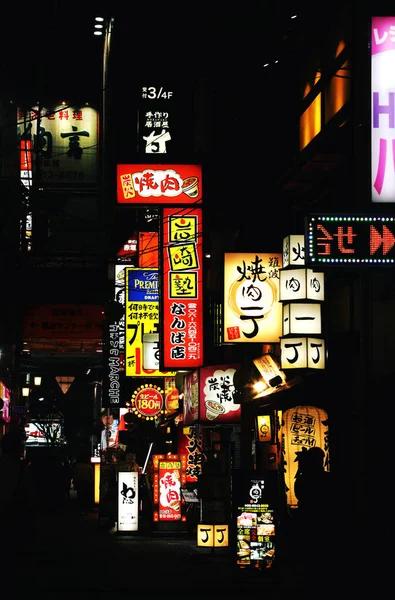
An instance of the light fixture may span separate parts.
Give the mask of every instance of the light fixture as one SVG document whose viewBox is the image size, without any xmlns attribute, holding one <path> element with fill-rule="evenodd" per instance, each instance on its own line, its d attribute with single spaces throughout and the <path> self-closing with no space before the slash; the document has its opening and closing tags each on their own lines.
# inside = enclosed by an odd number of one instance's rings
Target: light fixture
<svg viewBox="0 0 395 600">
<path fill-rule="evenodd" d="M 103 22 L 104 20 L 104 18 L 100 16 L 96 16 L 98 17 L 95 17 L 95 21 L 99 22 Z"/>
<path fill-rule="evenodd" d="M 41 380 L 42 380 L 41 376 L 34 376 L 34 385 L 36 386 L 40 386 L 41 384 Z"/>
<path fill-rule="evenodd" d="M 98 30 L 96 30 L 92 33 L 97 36 L 101 36 L 102 35 L 102 31 Z"/>
<path fill-rule="evenodd" d="M 28 397 L 30 391 L 28 387 L 22 387 L 22 396 L 24 397 Z"/>
<path fill-rule="evenodd" d="M 103 29 L 103 25 L 101 24 L 95 24 L 95 29 Z"/>
<path fill-rule="evenodd" d="M 40 397 L 38 400 L 41 402 L 44 401 L 44 397 Z"/>
</svg>

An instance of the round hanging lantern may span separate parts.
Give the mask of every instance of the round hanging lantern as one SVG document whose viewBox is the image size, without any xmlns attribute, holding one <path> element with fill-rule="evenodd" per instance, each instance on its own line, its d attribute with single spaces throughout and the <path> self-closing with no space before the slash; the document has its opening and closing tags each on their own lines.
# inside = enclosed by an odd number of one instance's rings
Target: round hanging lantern
<svg viewBox="0 0 395 600">
<path fill-rule="evenodd" d="M 329 447 L 328 416 L 325 410 L 312 406 L 297 406 L 286 410 L 283 414 L 283 419 L 281 431 L 282 439 L 282 463 L 283 463 L 287 505 L 292 508 L 296 508 L 299 504 L 294 492 L 294 484 L 299 465 L 299 454 L 314 447 L 321 448 L 324 453 L 324 466 L 325 470 L 329 471 Z"/>
</svg>

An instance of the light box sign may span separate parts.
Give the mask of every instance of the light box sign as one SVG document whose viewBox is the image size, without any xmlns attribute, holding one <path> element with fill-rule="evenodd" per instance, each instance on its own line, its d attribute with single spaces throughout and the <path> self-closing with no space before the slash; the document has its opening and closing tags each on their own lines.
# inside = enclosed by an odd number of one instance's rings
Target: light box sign
<svg viewBox="0 0 395 600">
<path fill-rule="evenodd" d="M 203 366 L 203 284 L 202 261 L 202 208 L 163 208 L 163 215 L 163 322 L 163 358 L 164 368 L 179 369 L 185 369 Z"/>
<path fill-rule="evenodd" d="M 295 482 L 299 468 L 302 463 L 301 459 L 299 463 L 300 456 L 312 449 L 320 448 L 324 457 L 323 464 L 326 471 L 330 471 L 329 448 L 329 438 L 328 415 L 325 410 L 314 406 L 297 406 L 287 410 L 283 413 L 283 417 L 281 430 L 284 471 L 284 476 L 286 492 L 286 501 L 288 506 L 295 508 L 299 505 L 294 489 Z"/>
<path fill-rule="evenodd" d="M 200 165 L 172 165 L 150 164 L 118 164 L 117 169 L 117 203 L 145 205 L 149 204 L 162 205 L 175 205 L 200 204 L 202 200 L 202 171 Z"/>
<path fill-rule="evenodd" d="M 159 284 L 158 269 L 146 269 L 126 267 L 126 274 L 126 376 L 153 376 L 170 375 L 174 373 L 166 373 L 156 369 L 143 369 L 143 349 L 144 335 L 158 332 L 159 316 Z"/>
<path fill-rule="evenodd" d="M 241 409 L 241 405 L 234 403 L 235 388 L 233 378 L 236 371 L 241 365 L 220 365 L 200 368 L 199 377 L 200 382 L 199 415 L 199 423 L 226 424 L 236 423 L 240 422 Z"/>
<path fill-rule="evenodd" d="M 197 526 L 197 546 L 200 547 L 212 548 L 219 547 L 227 547 L 228 545 L 229 536 L 228 525 L 215 525 L 198 523 Z"/>
<path fill-rule="evenodd" d="M 172 86 L 142 86 L 139 105 L 138 117 L 138 151 L 143 154 L 165 154 L 170 153 L 174 144 L 173 124 L 174 116 L 174 92 Z"/>
<path fill-rule="evenodd" d="M 181 521 L 183 516 L 181 488 L 185 486 L 185 474 L 186 456 L 174 455 L 153 455 L 154 475 L 154 488 L 153 493 L 154 515 L 154 520 L 172 522 Z"/>
<path fill-rule="evenodd" d="M 138 508 L 139 504 L 138 487 L 138 472 L 126 472 L 118 471 L 118 531 L 138 531 Z"/>
<path fill-rule="evenodd" d="M 224 341 L 233 343 L 250 342 L 274 343 L 278 342 L 282 332 L 282 308 L 279 302 L 279 274 L 282 267 L 282 254 L 228 253 L 224 254 Z"/>
<path fill-rule="evenodd" d="M 358 215 L 319 215 L 309 217 L 307 221 L 308 237 L 307 255 L 309 263 L 339 266 L 344 265 L 368 265 L 377 266 L 389 264 L 393 265 L 395 261 L 395 217 Z"/>
<path fill-rule="evenodd" d="M 133 386 L 130 402 L 132 411 L 137 417 L 148 421 L 153 420 L 158 416 L 167 412 L 164 403 L 164 377 L 152 379 L 150 378 L 148 382 L 138 380 L 140 383 Z"/>
<path fill-rule="evenodd" d="M 395 17 L 381 16 L 372 18 L 371 25 L 372 29 L 371 42 L 371 101 L 372 111 L 371 134 L 371 184 L 372 202 L 395 202 L 395 145 L 394 141 L 395 117 Z"/>
<path fill-rule="evenodd" d="M 32 141 L 33 153 L 35 148 L 39 148 L 41 157 L 40 172 L 44 189 L 57 188 L 73 188 L 96 187 L 98 175 L 98 129 L 99 121 L 97 111 L 88 106 L 66 106 L 62 105 L 51 108 L 41 108 L 39 114 L 37 106 L 33 108 L 27 114 L 18 108 L 17 135 L 22 147 L 26 147 L 26 142 Z M 36 124 L 40 115 L 39 125 Z"/>
<path fill-rule="evenodd" d="M 235 472 L 233 479 L 232 489 L 234 489 L 234 508 L 236 532 L 236 563 L 238 568 L 258 568 L 262 570 L 272 569 L 275 559 L 277 521 L 276 517 L 277 497 L 277 476 L 276 471 L 257 471 L 253 473 L 239 474 Z"/>
</svg>

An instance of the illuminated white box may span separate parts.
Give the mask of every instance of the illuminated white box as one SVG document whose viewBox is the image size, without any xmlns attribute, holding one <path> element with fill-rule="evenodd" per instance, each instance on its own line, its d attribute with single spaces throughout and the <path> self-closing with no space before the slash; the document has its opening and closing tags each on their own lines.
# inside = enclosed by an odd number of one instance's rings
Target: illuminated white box
<svg viewBox="0 0 395 600">
<path fill-rule="evenodd" d="M 324 301 L 325 297 L 324 282 L 324 273 L 320 272 L 315 272 L 311 269 L 293 269 L 287 270 L 281 269 L 279 273 L 280 277 L 279 296 L 279 302 L 302 300 L 307 300 Z"/>
<path fill-rule="evenodd" d="M 322 332 L 321 309 L 321 304 L 317 303 L 287 303 L 283 305 L 283 336 L 294 335 L 320 335 Z"/>
</svg>

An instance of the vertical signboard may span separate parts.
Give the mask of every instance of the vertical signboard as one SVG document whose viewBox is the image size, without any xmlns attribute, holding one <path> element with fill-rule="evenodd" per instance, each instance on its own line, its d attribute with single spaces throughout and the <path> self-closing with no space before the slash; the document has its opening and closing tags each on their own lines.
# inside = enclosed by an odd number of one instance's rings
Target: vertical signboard
<svg viewBox="0 0 395 600">
<path fill-rule="evenodd" d="M 233 477 L 235 523 L 236 533 L 236 563 L 238 568 L 257 568 L 261 570 L 271 569 L 274 565 L 276 546 L 276 530 L 277 520 L 276 516 L 277 504 L 277 472 L 273 470 L 263 470 L 251 472 L 235 471 Z"/>
<path fill-rule="evenodd" d="M 248 342 L 277 343 L 282 333 L 282 308 L 279 302 L 279 271 L 282 266 L 282 254 L 229 253 L 225 253 L 224 276 L 224 341 L 233 343 Z"/>
<path fill-rule="evenodd" d="M 126 367 L 126 376 L 160 376 L 166 373 L 152 369 L 143 369 L 143 351 L 144 335 L 158 333 L 159 315 L 159 284 L 158 269 L 146 269 L 127 267 L 126 272 Z"/>
<path fill-rule="evenodd" d="M 395 202 L 395 144 L 394 140 L 395 120 L 395 38 L 394 34 L 395 26 L 395 17 L 382 16 L 372 17 L 371 54 L 371 97 L 372 113 L 371 136 L 371 184 L 372 202 Z"/>
<path fill-rule="evenodd" d="M 203 434 L 199 427 L 185 427 L 183 422 L 181 421 L 178 426 L 177 452 L 181 455 L 186 455 L 186 483 L 197 483 L 199 477 L 202 473 L 202 468 L 204 456 L 203 449 Z"/>
<path fill-rule="evenodd" d="M 150 75 L 149 80 L 145 79 L 138 87 L 137 92 L 137 151 L 139 155 L 150 157 L 154 155 L 184 155 L 192 152 L 193 128 L 196 123 L 196 115 L 193 115 L 193 94 L 186 78 L 183 78 L 181 87 L 176 82 L 157 80 Z"/>
<path fill-rule="evenodd" d="M 202 208 L 194 208 L 164 208 L 162 220 L 163 259 L 162 263 L 163 299 L 163 362 L 165 368 L 178 369 L 201 367 L 203 363 L 203 295 L 202 250 Z"/>
<path fill-rule="evenodd" d="M 140 96 L 138 116 L 138 136 L 137 145 L 139 154 L 165 154 L 169 153 L 174 145 L 172 131 L 172 121 L 174 118 L 174 93 L 172 88 L 168 86 L 142 86 Z"/>
<path fill-rule="evenodd" d="M 62 105 L 51 108 L 42 108 L 34 107 L 26 115 L 22 110 L 18 109 L 18 126 L 17 133 L 21 146 L 21 150 L 26 149 L 30 140 L 34 153 L 40 152 L 40 171 L 39 175 L 44 189 L 59 188 L 74 188 L 97 187 L 98 165 L 98 112 L 91 107 L 87 106 L 66 106 Z"/>
<path fill-rule="evenodd" d="M 182 514 L 183 508 L 181 492 L 181 488 L 185 486 L 186 478 L 185 479 L 186 456 L 167 454 L 169 455 L 153 455 L 154 473 L 154 491 L 153 495 L 154 513 L 154 520 L 161 522 L 175 522 L 185 520 L 185 516 Z"/>
<path fill-rule="evenodd" d="M 138 531 L 138 507 L 139 503 L 138 492 L 138 472 L 118 472 L 118 531 Z"/>
</svg>

